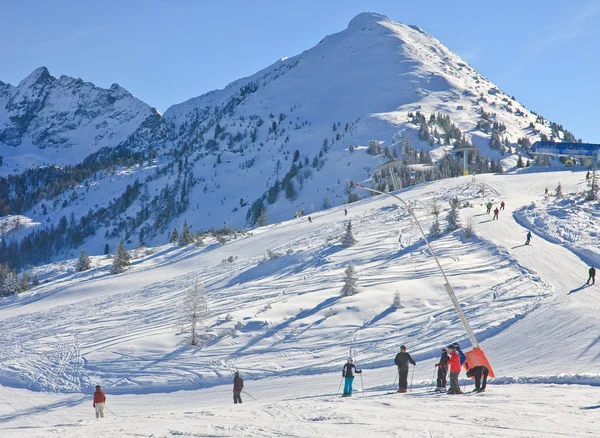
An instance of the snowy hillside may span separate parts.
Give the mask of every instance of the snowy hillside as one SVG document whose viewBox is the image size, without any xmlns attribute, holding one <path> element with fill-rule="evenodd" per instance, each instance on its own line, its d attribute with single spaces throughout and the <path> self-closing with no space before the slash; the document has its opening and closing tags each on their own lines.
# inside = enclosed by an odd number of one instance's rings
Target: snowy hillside
<svg viewBox="0 0 600 438">
<path fill-rule="evenodd" d="M 194 232 L 217 228 L 250 228 L 265 223 L 274 224 L 302 213 L 311 214 L 366 197 L 352 188 L 352 180 L 360 180 L 384 190 L 392 186 L 379 166 L 395 159 L 400 187 L 462 174 L 462 165 L 453 148 L 474 145 L 479 151 L 469 153 L 470 171 L 476 173 L 513 171 L 519 162 L 548 165 L 527 155 L 529 146 L 536 139 L 573 140 L 574 136 L 562 127 L 532 113 L 417 26 L 401 24 L 376 13 L 362 13 L 353 19 L 347 29 L 323 39 L 318 45 L 296 56 L 286 57 L 254 75 L 167 109 L 163 118 L 118 87 L 102 90 L 70 78 L 52 79 L 45 69 L 39 69 L 16 88 L 0 84 L 0 102 L 16 114 L 27 114 L 22 123 L 6 125 L 10 112 L 5 113 L 1 141 L 16 145 L 2 147 L 20 155 L 3 157 L 8 170 L 11 162 L 29 160 L 29 145 L 37 153 L 61 158 L 45 162 L 65 163 L 86 156 L 75 151 L 93 151 L 111 137 L 117 146 L 98 150 L 71 168 L 47 167 L 0 179 L 0 214 L 25 217 L 34 226 L 19 230 L 10 229 L 3 236 L 7 246 L 0 248 L 0 260 L 18 269 L 76 255 L 82 247 L 94 255 L 102 254 L 107 243 L 112 250 L 121 238 L 131 247 L 166 243 L 174 227 L 181 228 L 186 220 Z M 99 105 L 99 115 L 88 111 L 86 102 L 110 102 L 116 95 L 125 97 L 107 106 Z M 78 107 L 76 99 L 53 97 L 88 90 L 85 105 Z M 39 149 L 41 137 L 56 146 L 71 146 L 67 153 L 61 148 Z M 48 97 L 38 119 L 33 116 L 39 103 L 36 93 Z M 66 125 L 53 125 L 64 116 Z M 66 130 L 73 123 L 77 130 Z"/>
<path fill-rule="evenodd" d="M 20 82 L 16 87 L 0 82 L 0 153 L 4 163 L 0 168 L 0 175 L 20 173 L 28 168 L 53 164 L 62 166 L 80 163 L 87 156 L 103 147 L 115 147 L 142 125 L 151 126 L 161 117 L 154 109 L 133 96 L 117 84 L 113 84 L 110 89 L 102 89 L 80 79 L 63 76 L 57 79 L 50 74 L 46 67 L 40 67 Z"/>
<path fill-rule="evenodd" d="M 539 213 L 561 206 L 573 229 L 589 221 L 599 202 L 585 202 L 585 208 L 573 207 L 578 193 L 585 190 L 584 172 L 550 172 L 542 174 L 530 173 L 459 178 L 416 186 L 399 192 L 411 205 L 427 230 L 432 222 L 431 205 L 436 198 L 446 211 L 440 215 L 444 226 L 449 198 L 459 196 L 461 223 L 474 222 L 475 237 L 468 240 L 462 230 L 446 232 L 432 243 L 466 314 L 497 375 L 484 395 L 437 396 L 427 393 L 440 348 L 455 340 L 468 350 L 469 342 L 444 289 L 441 276 L 407 212 L 387 197 L 377 197 L 351 204 L 345 217 L 343 208 L 333 208 L 313 215 L 259 228 L 222 244 L 207 238 L 202 246 L 164 246 L 137 252 L 127 273 L 108 275 L 109 259 L 94 258 L 91 270 L 77 274 L 69 264 L 40 267 L 41 286 L 0 302 L 0 319 L 3 329 L 0 366 L 0 418 L 9 433 L 46 433 L 53 428 L 67 438 L 97 426 L 108 436 L 124 429 L 148 435 L 163 431 L 172 435 L 311 436 L 340 431 L 350 436 L 387 436 L 400 428 L 417 436 L 448 431 L 447 436 L 483 433 L 487 436 L 549 436 L 555 414 L 571 432 L 568 436 L 588 436 L 598 426 L 593 414 L 600 396 L 599 285 L 585 287 L 588 264 L 600 262 L 596 254 L 584 259 L 554 238 L 555 227 L 544 220 L 527 223 L 534 235 L 531 246 L 524 246 L 526 213 L 534 202 Z M 200 348 L 188 346 L 180 324 L 180 307 L 187 290 L 197 277 L 205 286 L 209 315 L 202 324 Z M 400 344 L 406 344 L 415 360 L 413 393 L 388 396 L 394 380 L 393 359 Z M 346 402 L 334 397 L 342 364 L 350 354 L 362 370 L 364 391 Z M 100 382 L 109 396 L 109 407 L 119 416 L 95 425 L 91 420 L 90 391 Z M 245 396 L 244 409 L 229 410 L 230 382 L 235 369 L 246 378 L 248 392 L 260 401 Z M 347 297 L 340 293 L 347 264 L 355 265 L 359 293 Z M 344 248 L 339 241 L 347 220 L 351 220 L 356 245 Z M 507 204 L 497 221 L 485 214 L 484 203 L 491 200 L 497 207 L 502 199 Z M 544 196 L 544 189 L 560 183 L 568 201 Z M 388 417 L 392 409 L 411 410 L 399 421 Z M 392 307 L 395 292 L 400 294 L 402 308 Z M 74 393 L 73 395 L 39 394 L 30 391 Z M 589 246 L 599 244 L 591 231 Z"/>
</svg>

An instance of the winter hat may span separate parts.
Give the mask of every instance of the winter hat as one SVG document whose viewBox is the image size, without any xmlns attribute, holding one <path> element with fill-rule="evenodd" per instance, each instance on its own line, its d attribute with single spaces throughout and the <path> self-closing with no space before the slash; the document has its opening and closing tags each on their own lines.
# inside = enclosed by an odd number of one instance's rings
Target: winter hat
<svg viewBox="0 0 600 438">
<path fill-rule="evenodd" d="M 447 349 L 446 348 L 442 348 L 442 352 L 447 352 Z"/>
<path fill-rule="evenodd" d="M 451 350 L 455 350 L 455 346 L 452 344 L 453 345 L 449 345 L 447 348 Z"/>
<path fill-rule="evenodd" d="M 348 359 L 349 362 L 354 360 L 350 357 Z"/>
<path fill-rule="evenodd" d="M 235 371 L 237 372 L 234 372 L 234 375 L 237 375 L 235 376 L 239 375 L 239 372 Z"/>
<path fill-rule="evenodd" d="M 100 385 L 95 385 L 97 386 L 94 388 L 99 389 L 102 387 Z"/>
<path fill-rule="evenodd" d="M 455 341 L 452 345 L 456 348 L 460 348 L 460 345 L 456 342 Z"/>
<path fill-rule="evenodd" d="M 402 350 L 407 348 L 406 347 L 405 345 L 401 345 L 400 349 Z"/>
</svg>

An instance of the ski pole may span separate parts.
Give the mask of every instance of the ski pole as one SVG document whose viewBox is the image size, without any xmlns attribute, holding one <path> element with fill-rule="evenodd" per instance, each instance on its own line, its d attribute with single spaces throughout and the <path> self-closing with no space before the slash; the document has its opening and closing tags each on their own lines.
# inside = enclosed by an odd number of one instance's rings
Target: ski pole
<svg viewBox="0 0 600 438">
<path fill-rule="evenodd" d="M 361 379 L 361 392 L 364 392 L 364 388 L 363 381 L 362 372 L 360 373 Z"/>
<path fill-rule="evenodd" d="M 118 417 L 118 416 L 105 405 L 105 409 L 109 410 L 107 411 L 109 412 L 116 417 Z"/>
<path fill-rule="evenodd" d="M 431 384 L 429 388 L 429 391 L 431 391 L 431 389 L 433 386 L 435 379 L 436 368 L 434 368 L 433 377 L 432 375 L 432 380 Z"/>
<path fill-rule="evenodd" d="M 411 376 L 411 380 L 410 391 L 412 391 L 413 382 L 414 376 L 414 372 L 415 366 L 413 366 Z"/>
<path fill-rule="evenodd" d="M 252 398 L 254 400 L 258 400 L 254 397 L 249 393 L 245 391 L 242 391 L 242 392 Z"/>
<path fill-rule="evenodd" d="M 395 384 L 398 377 L 398 373 L 396 373 L 393 385 L 393 386 L 392 390 L 393 389 L 395 388 Z"/>
<path fill-rule="evenodd" d="M 339 393 L 341 386 L 343 382 L 344 377 L 343 376 L 338 387 L 338 389 L 336 393 L 337 394 Z"/>
</svg>

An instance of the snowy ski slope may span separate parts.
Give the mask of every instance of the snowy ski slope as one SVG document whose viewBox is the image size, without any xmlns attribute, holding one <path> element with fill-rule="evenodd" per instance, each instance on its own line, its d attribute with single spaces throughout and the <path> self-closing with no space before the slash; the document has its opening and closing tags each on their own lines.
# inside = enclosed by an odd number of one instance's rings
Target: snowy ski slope
<svg viewBox="0 0 600 438">
<path fill-rule="evenodd" d="M 600 394 L 600 350 L 599 333 L 600 285 L 584 287 L 589 263 L 599 264 L 596 254 L 559 239 L 564 229 L 597 247 L 594 227 L 587 226 L 599 204 L 576 204 L 577 193 L 585 190 L 584 172 L 552 172 L 457 178 L 418 186 L 400 192 L 429 229 L 431 200 L 436 197 L 446 209 L 451 195 L 461 199 L 461 221 L 474 220 L 476 237 L 469 241 L 458 231 L 433 240 L 433 245 L 477 336 L 496 371 L 497 379 L 490 384 L 488 393 L 457 398 L 426 395 L 440 348 L 457 339 L 465 346 L 469 344 L 443 287 L 443 281 L 408 215 L 385 197 L 370 198 L 350 205 L 345 219 L 342 206 L 312 215 L 312 225 L 305 217 L 257 229 L 222 246 L 208 240 L 205 247 L 156 247 L 153 254 L 139 253 L 130 270 L 119 276 L 108 276 L 108 260 L 94 259 L 96 268 L 84 273 L 73 273 L 69 265 L 44 267 L 54 280 L 25 294 L 4 299 L 0 304 L 3 337 L 0 341 L 0 434 L 11 436 L 152 436 L 326 436 L 340 432 L 350 436 L 546 436 L 591 436 L 598 427 L 597 411 Z M 211 317 L 204 323 L 205 340 L 201 349 L 187 347 L 177 325 L 177 310 L 184 292 L 196 276 L 205 283 Z M 406 344 L 416 361 L 413 392 L 405 396 L 386 396 L 394 378 L 393 358 L 400 344 Z M 344 360 L 350 354 L 364 371 L 364 393 L 344 402 L 334 396 Z M 118 415 L 98 425 L 92 419 L 90 392 L 100 382 L 109 396 L 109 407 Z M 245 397 L 244 409 L 231 410 L 229 384 L 236 369 L 247 379 L 247 390 L 260 401 Z M 360 293 L 351 297 L 340 296 L 344 269 L 350 261 L 356 268 Z M 351 219 L 357 244 L 347 249 L 339 244 L 346 218 Z M 484 202 L 507 203 L 497 222 L 485 213 Z M 545 187 L 553 191 L 560 180 L 567 200 L 543 197 Z M 395 310 L 390 308 L 397 289 L 405 307 Z M 524 246 L 526 225 L 533 231 L 532 246 Z M 238 257 L 232 264 L 221 262 L 230 256 Z M 267 258 L 268 250 L 281 256 Z"/>
</svg>

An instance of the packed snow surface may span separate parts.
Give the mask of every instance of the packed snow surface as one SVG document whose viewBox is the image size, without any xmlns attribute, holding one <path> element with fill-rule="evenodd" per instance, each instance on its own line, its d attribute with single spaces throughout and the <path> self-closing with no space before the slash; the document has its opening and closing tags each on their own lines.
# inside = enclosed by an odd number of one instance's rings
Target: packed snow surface
<svg viewBox="0 0 600 438">
<path fill-rule="evenodd" d="M 407 211 L 388 197 L 374 197 L 348 205 L 348 217 L 340 207 L 290 221 L 269 225 L 221 245 L 213 241 L 181 248 L 169 245 L 139 252 L 128 272 L 115 276 L 108 275 L 109 260 L 95 258 L 92 270 L 76 274 L 68 264 L 44 267 L 49 283 L 1 302 L 0 428 L 10 436 L 237 436 L 323 436 L 341 432 L 349 436 L 562 436 L 591 436 L 598 428 L 597 409 L 600 398 L 599 285 L 586 286 L 588 264 L 600 262 L 593 251 L 584 254 L 558 238 L 561 225 L 547 220 L 529 220 L 534 209 L 538 217 L 555 216 L 560 206 L 569 219 L 568 229 L 578 229 L 577 221 L 586 224 L 598 210 L 598 202 L 577 203 L 587 188 L 583 172 L 548 172 L 459 178 L 421 185 L 400 192 L 427 230 L 431 223 L 431 201 L 437 199 L 445 210 L 440 216 L 443 227 L 450 197 L 459 196 L 461 223 L 474 222 L 475 237 L 468 241 L 461 230 L 431 240 L 466 315 L 497 374 L 485 394 L 454 396 L 428 394 L 440 348 L 455 340 L 469 349 L 469 342 L 444 289 L 442 278 Z M 210 316 L 202 323 L 202 347 L 188 347 L 178 324 L 181 299 L 196 277 L 205 284 Z M 393 358 L 404 343 L 418 364 L 411 375 L 412 393 L 390 396 L 395 374 Z M 350 354 L 364 371 L 363 380 L 355 379 L 356 396 L 348 400 L 335 397 L 343 363 Z M 112 411 L 102 423 L 92 419 L 91 393 L 97 382 L 104 387 Z M 258 402 L 245 395 L 243 407 L 230 405 L 232 372 L 236 369 L 246 380 L 246 389 Z M 350 262 L 357 270 L 359 293 L 348 298 L 340 295 L 344 270 Z M 348 249 L 339 243 L 347 220 L 351 220 L 356 244 Z M 491 200 L 497 207 L 502 199 L 507 204 L 497 221 L 485 213 L 484 203 Z M 544 196 L 544 188 L 554 189 L 560 180 L 566 199 Z M 391 308 L 395 292 L 400 292 L 403 308 Z M 533 233 L 532 245 L 525 246 L 526 225 Z M 591 244 L 598 245 L 592 227 L 586 227 Z"/>
</svg>

